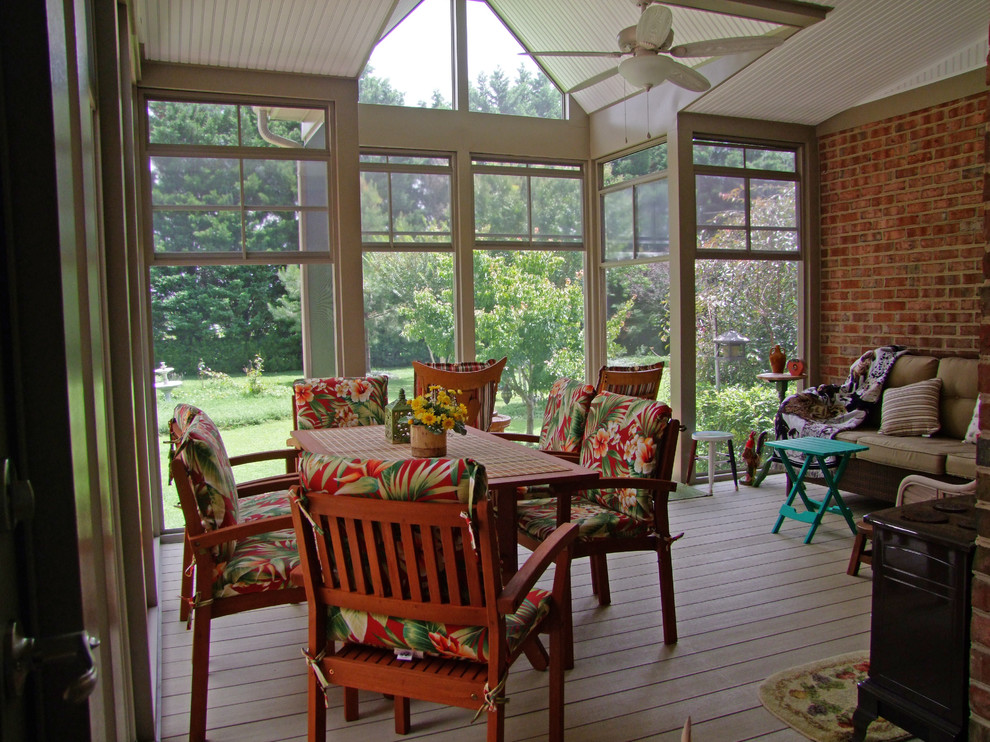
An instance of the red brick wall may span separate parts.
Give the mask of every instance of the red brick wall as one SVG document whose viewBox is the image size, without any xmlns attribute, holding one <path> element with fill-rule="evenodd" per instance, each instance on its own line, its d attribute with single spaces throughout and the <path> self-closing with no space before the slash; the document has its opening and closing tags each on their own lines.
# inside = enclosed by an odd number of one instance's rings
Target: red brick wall
<svg viewBox="0 0 990 742">
<path fill-rule="evenodd" d="M 983 283 L 983 140 L 987 111 L 985 96 L 977 95 L 820 137 L 821 181 L 822 301 L 820 382 L 841 382 L 847 377 L 849 365 L 867 349 L 895 342 L 925 354 L 977 356 L 981 311 L 977 289 Z"/>
<path fill-rule="evenodd" d="M 981 323 L 979 386 L 981 400 L 980 411 L 980 435 L 977 452 L 978 474 L 978 532 L 972 595 L 973 614 L 971 626 L 970 699 L 971 716 L 969 738 L 974 742 L 987 742 L 990 738 L 990 694 L 986 691 L 990 684 L 990 478 L 985 467 L 990 459 L 990 405 L 986 404 L 990 397 L 990 212 L 984 210 L 982 240 L 984 249 L 983 278 L 980 289 L 981 299 L 980 319 Z M 984 166 L 982 171 L 984 207 L 990 201 L 990 135 L 984 126 Z M 990 96 L 983 96 L 982 107 L 990 118 Z M 990 67 L 988 67 L 987 80 L 990 85 Z"/>
</svg>

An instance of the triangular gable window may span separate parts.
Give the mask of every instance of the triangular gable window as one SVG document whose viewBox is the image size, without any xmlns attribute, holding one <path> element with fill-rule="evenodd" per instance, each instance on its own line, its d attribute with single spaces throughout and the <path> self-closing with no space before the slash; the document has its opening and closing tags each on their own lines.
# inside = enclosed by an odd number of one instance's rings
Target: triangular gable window
<svg viewBox="0 0 990 742">
<path fill-rule="evenodd" d="M 451 12 L 452 4 L 447 0 L 424 0 L 377 44 L 360 79 L 359 102 L 445 109 L 452 109 L 453 91 Z M 563 95 L 532 59 L 524 54 L 524 48 L 483 0 L 457 0 L 453 5 L 465 12 L 468 32 L 467 48 L 456 50 L 458 55 L 466 54 L 469 81 L 468 100 L 460 102 L 458 108 L 477 112 L 508 114 L 558 119 L 563 117 Z"/>
</svg>

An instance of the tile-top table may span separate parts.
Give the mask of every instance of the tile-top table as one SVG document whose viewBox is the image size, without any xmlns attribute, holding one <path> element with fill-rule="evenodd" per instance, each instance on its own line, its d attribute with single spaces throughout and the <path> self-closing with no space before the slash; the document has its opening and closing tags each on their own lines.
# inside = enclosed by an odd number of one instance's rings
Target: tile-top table
<svg viewBox="0 0 990 742">
<path fill-rule="evenodd" d="M 790 518 L 811 524 L 804 541 L 805 545 L 811 542 L 825 512 L 843 515 L 852 533 L 856 534 L 856 525 L 852 514 L 839 493 L 838 484 L 853 452 L 867 450 L 868 446 L 838 440 L 812 437 L 766 441 L 765 446 L 776 449 L 792 484 L 787 499 L 780 509 L 778 518 L 771 533 L 777 533 L 785 518 Z M 821 502 L 807 496 L 803 482 L 807 472 L 812 466 L 820 470 L 828 488 L 825 498 Z M 787 452 L 801 453 L 804 457 L 804 462 L 799 472 L 795 472 L 794 466 Z M 805 507 L 803 512 L 793 506 L 794 501 L 799 495 Z M 837 459 L 833 464 L 827 464 L 830 457 Z"/>
</svg>

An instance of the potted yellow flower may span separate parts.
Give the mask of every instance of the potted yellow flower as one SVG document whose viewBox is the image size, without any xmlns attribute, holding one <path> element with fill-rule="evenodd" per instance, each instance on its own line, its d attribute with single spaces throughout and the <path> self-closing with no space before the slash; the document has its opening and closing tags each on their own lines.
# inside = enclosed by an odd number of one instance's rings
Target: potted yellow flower
<svg viewBox="0 0 990 742">
<path fill-rule="evenodd" d="M 411 400 L 410 434 L 411 450 L 414 457 L 436 457 L 446 455 L 447 443 L 447 433 L 451 431 L 461 434 L 466 434 L 467 409 L 465 405 L 457 403 L 454 391 L 445 389 L 438 385 L 430 386 L 426 394 L 422 394 Z"/>
</svg>

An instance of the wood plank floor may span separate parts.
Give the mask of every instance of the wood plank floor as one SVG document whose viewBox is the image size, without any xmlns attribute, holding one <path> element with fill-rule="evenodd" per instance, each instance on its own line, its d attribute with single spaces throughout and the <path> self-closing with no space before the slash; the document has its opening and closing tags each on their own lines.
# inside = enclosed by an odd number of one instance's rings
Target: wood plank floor
<svg viewBox="0 0 990 742">
<path fill-rule="evenodd" d="M 804 739 L 761 707 L 757 691 L 762 680 L 772 673 L 805 662 L 869 647 L 871 571 L 865 566 L 857 579 L 845 574 L 853 538 L 841 517 L 827 515 L 811 545 L 802 544 L 807 525 L 788 520 L 777 535 L 769 533 L 783 498 L 784 476 L 775 474 L 757 490 L 718 482 L 714 496 L 671 502 L 672 532 L 685 535 L 672 547 L 679 641 L 669 648 L 661 642 L 657 566 L 651 554 L 634 554 L 609 557 L 612 605 L 601 609 L 591 594 L 587 559 L 573 563 L 576 668 L 568 673 L 565 690 L 567 739 L 574 742 L 676 740 L 686 717 L 692 716 L 695 741 L 728 742 L 754 739 L 784 741 Z M 258 610 L 214 621 L 211 651 L 208 738 L 214 741 L 261 742 L 305 739 L 305 664 L 299 652 L 305 641 L 305 605 Z M 160 739 L 183 740 L 188 729 L 191 634 L 178 619 L 181 546 L 166 543 L 161 547 Z M 344 724 L 341 690 L 331 690 L 328 738 L 337 742 L 402 739 L 467 742 L 486 738 L 483 720 L 471 725 L 472 712 L 413 701 L 412 732 L 404 738 L 393 733 L 390 702 L 372 694 L 361 694 L 361 720 Z M 541 740 L 547 735 L 547 674 L 534 671 L 523 658 L 515 664 L 508 681 L 506 740 Z M 887 505 L 849 495 L 848 504 L 858 515 Z"/>
</svg>

